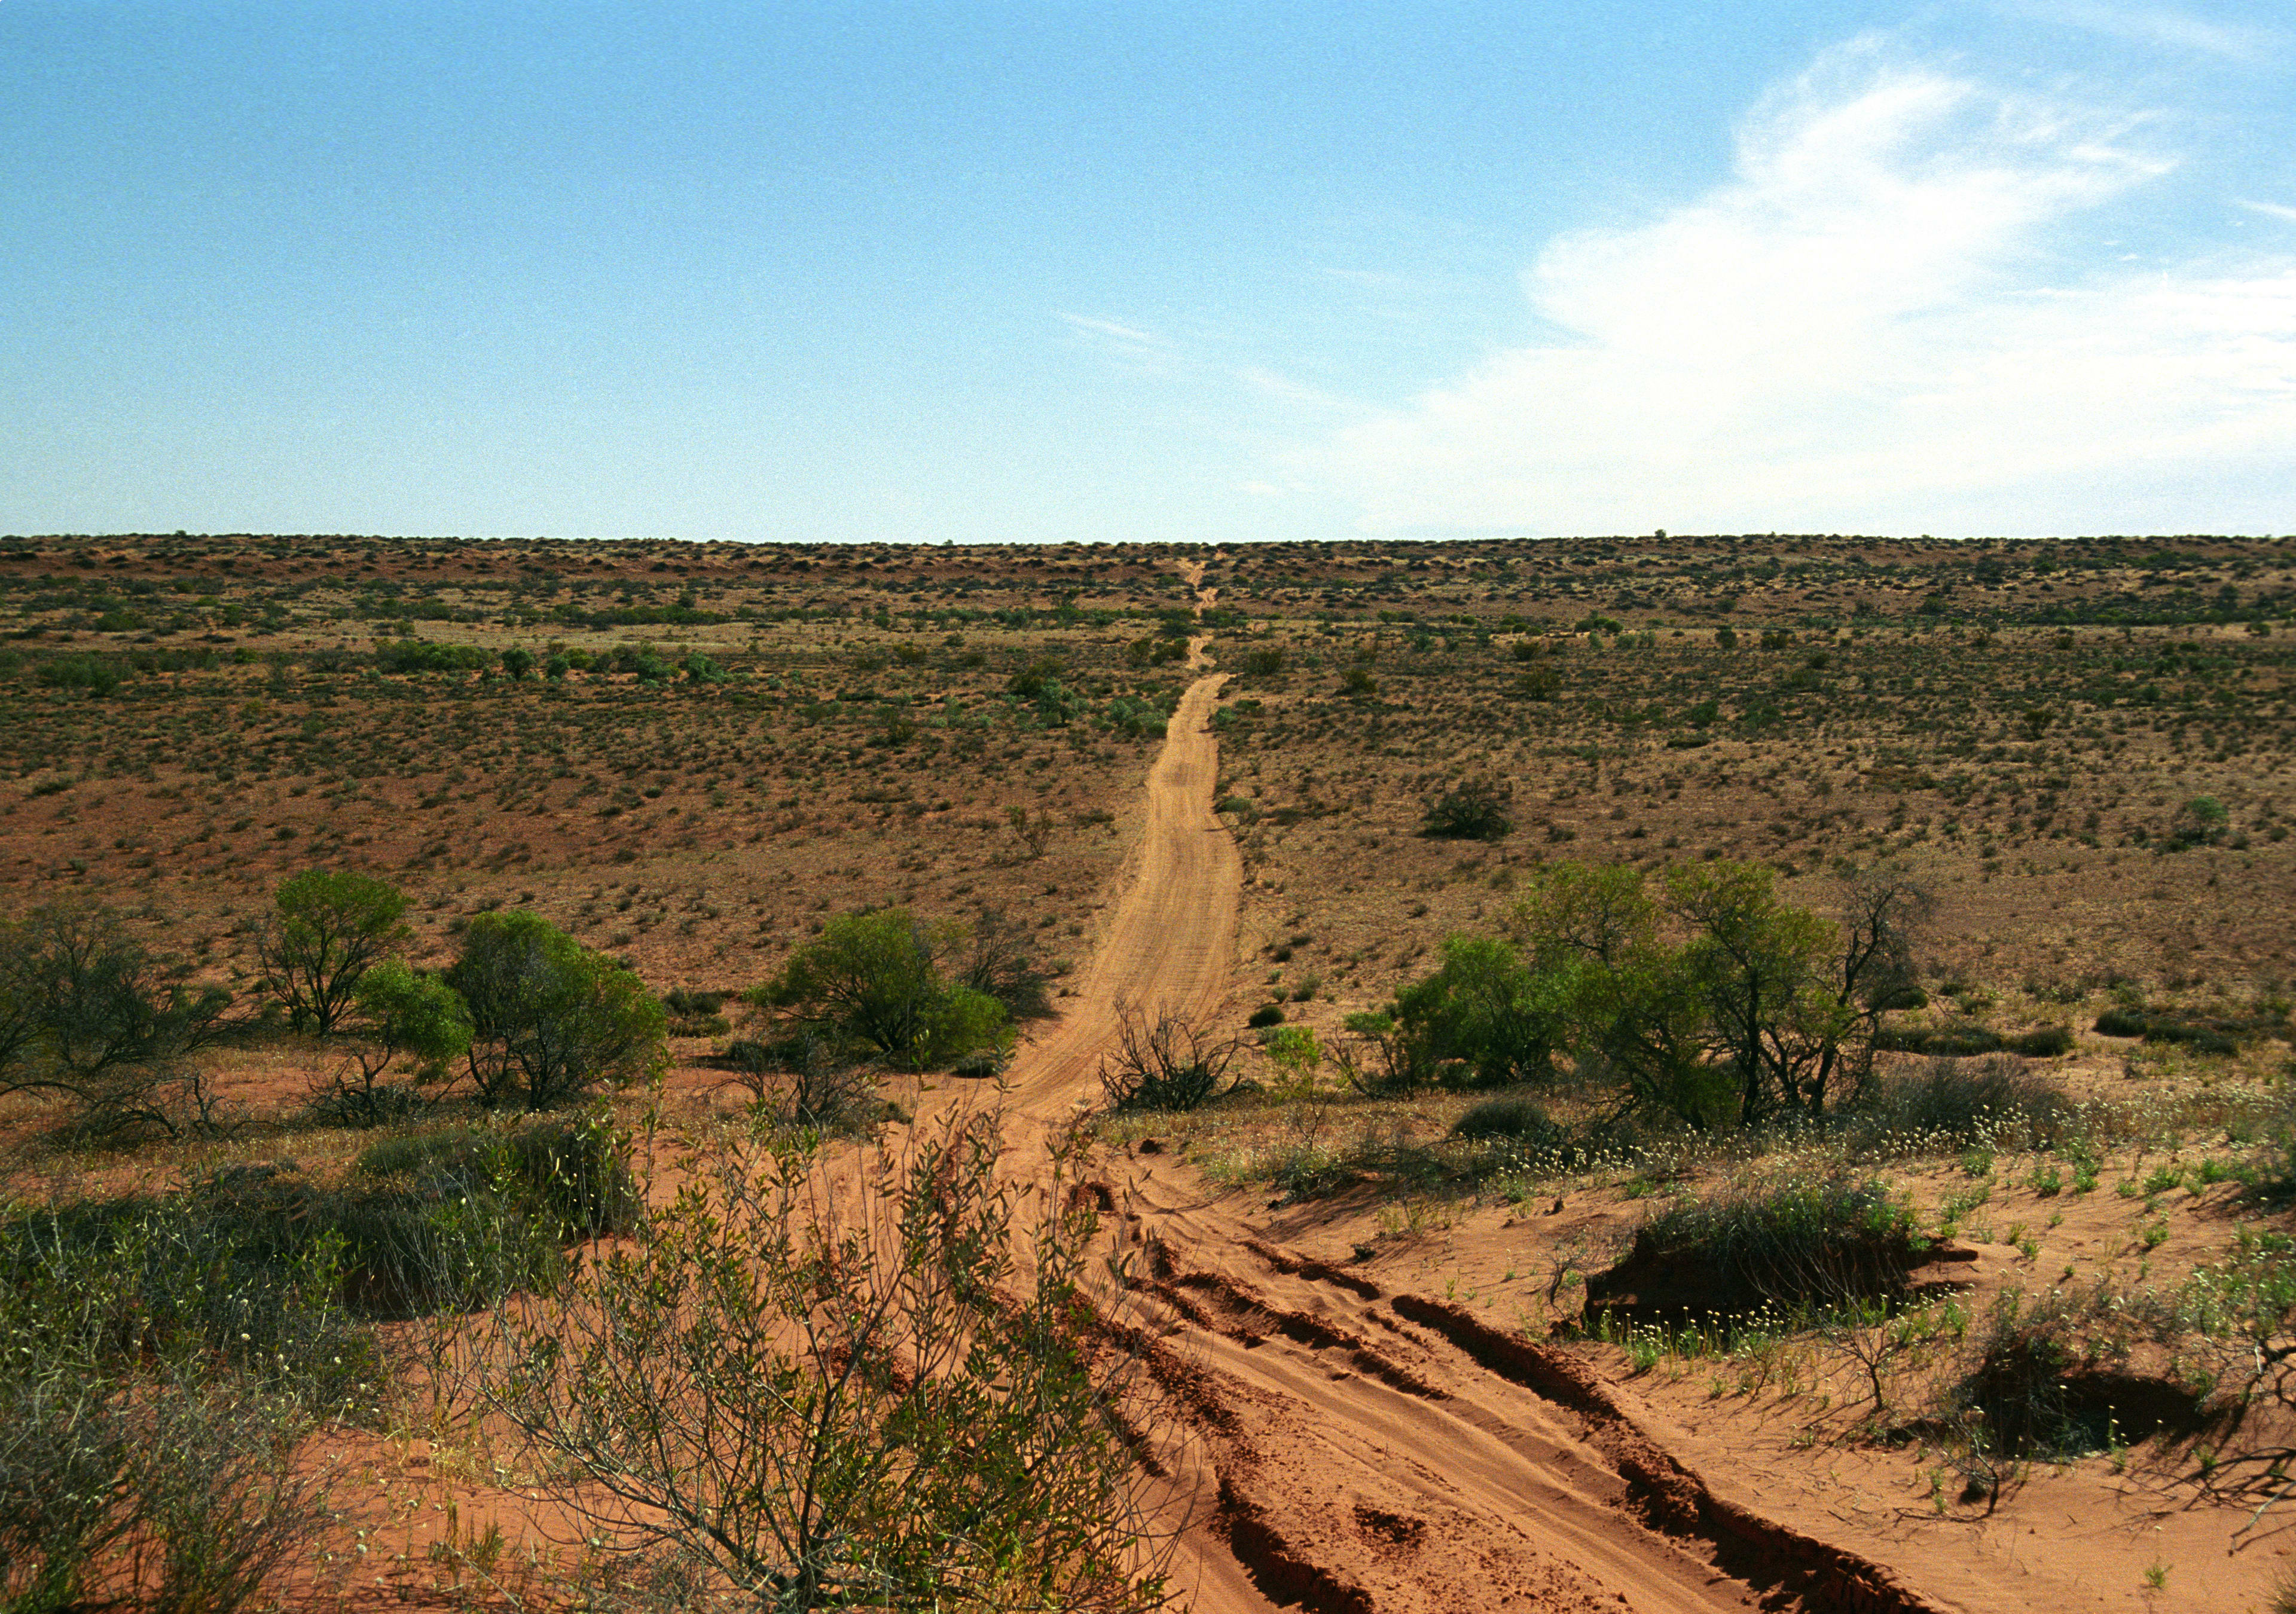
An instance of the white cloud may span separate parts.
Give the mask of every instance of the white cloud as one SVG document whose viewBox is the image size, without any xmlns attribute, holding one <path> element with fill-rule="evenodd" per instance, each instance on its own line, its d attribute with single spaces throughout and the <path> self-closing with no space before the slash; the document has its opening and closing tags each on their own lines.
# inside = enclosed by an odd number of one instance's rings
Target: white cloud
<svg viewBox="0 0 2296 1614">
<path fill-rule="evenodd" d="M 2287 222 L 2296 223 L 2296 206 L 2236 199 L 2236 205 L 2251 211 Z"/>
<path fill-rule="evenodd" d="M 1063 312 L 1056 315 L 1083 343 L 1126 369 L 1168 372 L 1181 360 L 1177 346 L 1160 333 L 1102 318 Z"/>
<path fill-rule="evenodd" d="M 1553 242 L 1525 276 L 1527 294 L 1554 338 L 1501 354 L 1401 409 L 1357 422 L 1290 467 L 1350 497 L 1370 530 L 1578 532 L 1668 528 L 2002 532 L 2288 527 L 2296 504 L 2296 256 L 2071 274 L 2051 251 L 2079 213 L 2161 182 L 2175 164 L 2144 145 L 2145 122 L 2000 92 L 1938 68 L 1892 62 L 1876 41 L 1834 51 L 1746 119 L 1729 184 L 1641 228 L 1575 233 Z"/>
<path fill-rule="evenodd" d="M 2190 52 L 2250 64 L 2260 63 L 2276 54 L 2284 38 L 2276 31 L 2248 26 L 2218 23 L 2177 9 L 2079 3 L 2037 4 L 2021 8 L 2030 14 L 2138 44 Z"/>
</svg>

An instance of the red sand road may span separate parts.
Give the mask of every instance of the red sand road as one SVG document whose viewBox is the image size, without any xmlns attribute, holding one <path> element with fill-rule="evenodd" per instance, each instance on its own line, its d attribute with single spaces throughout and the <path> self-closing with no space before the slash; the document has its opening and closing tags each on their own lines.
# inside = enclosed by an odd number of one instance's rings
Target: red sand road
<svg viewBox="0 0 2296 1614">
<path fill-rule="evenodd" d="M 1859 1610 L 1931 1608 L 1880 1566 L 1763 1520 L 1719 1497 L 1651 1442 L 1585 1370 L 1562 1355 L 1498 1331 L 1446 1303 L 1384 1291 L 1357 1275 L 1300 1259 L 1260 1241 L 1236 1213 L 1141 1160 L 1130 1183 L 1105 1185 L 1119 1231 L 1141 1253 L 1139 1282 L 1111 1320 L 1144 1355 L 1148 1373 L 1187 1430 L 1181 1477 L 1199 1484 L 1177 1575 L 1203 1614 L 1288 1607 L 1352 1614 L 1380 1610 L 1693 1610 L 1800 1599 L 1806 1606 Z M 1017 1061 L 1010 1107 L 1016 1118 L 1053 1126 L 1100 1096 L 1095 1073 L 1127 1006 L 1208 1018 L 1228 988 L 1241 878 L 1237 849 L 1210 807 L 1218 754 L 1207 718 L 1222 679 L 1212 675 L 1188 689 L 1148 782 L 1147 824 L 1135 867 L 1108 935 L 1062 1022 Z"/>
</svg>

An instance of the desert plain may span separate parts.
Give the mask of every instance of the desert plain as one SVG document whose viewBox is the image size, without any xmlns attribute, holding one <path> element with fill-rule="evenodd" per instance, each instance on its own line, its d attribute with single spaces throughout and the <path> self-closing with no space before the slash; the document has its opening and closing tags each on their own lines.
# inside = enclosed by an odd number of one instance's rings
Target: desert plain
<svg viewBox="0 0 2296 1614">
<path fill-rule="evenodd" d="M 2296 1344 L 2290 1111 L 2296 547 L 2284 540 L 2192 537 L 1980 542 L 1786 535 L 1249 545 L 811 545 L 168 535 L 0 540 L 0 910 L 107 914 L 170 981 L 230 993 L 230 1024 L 168 1071 L 139 1123 L 106 1127 L 36 1085 L 0 1099 L 12 1215 L 189 1193 L 253 1172 L 329 1185 L 389 1139 L 509 1124 L 444 1072 L 378 1127 L 323 1102 L 340 1053 L 265 1009 L 263 944 L 280 884 L 308 869 L 363 873 L 406 895 L 406 959 L 439 969 L 489 915 L 536 914 L 665 1001 L 664 1042 L 644 1080 L 584 1096 L 668 1165 L 767 1120 L 773 1077 L 744 1061 L 772 1015 L 744 1002 L 844 916 L 894 909 L 1006 946 L 1043 987 L 999 1070 L 873 1070 L 866 1116 L 831 1148 L 898 1151 L 960 1106 L 999 1109 L 1014 1173 L 1059 1142 L 1123 1280 L 1095 1279 L 1101 1340 L 1133 1375 L 1136 1448 L 1176 1604 L 1215 1610 L 2272 1610 L 2294 1606 L 2296 1407 L 2278 1354 Z M 1565 866 L 1759 870 L 1782 902 L 1827 919 L 1877 869 L 1920 887 L 1913 977 L 1832 1109 L 1792 1125 L 1627 1108 L 1587 1059 L 1528 1086 L 1381 1079 L 1379 1013 Z M 562 1497 L 512 1431 L 423 1393 L 421 1358 L 455 1317 L 371 1322 L 396 1387 L 303 1435 L 294 1461 L 325 1502 L 260 1594 L 303 1608 L 608 1606 Z M 1669 1209 L 1741 1203 L 1818 1184 L 1886 1206 L 1924 1258 L 1873 1307 L 1702 1313 L 1620 1276 Z M 1102 1076 L 1156 1017 L 1223 1051 L 1227 1091 L 1185 1110 L 1116 1103 Z M 2010 1083 L 2030 1108 L 1969 1127 L 1892 1128 L 1887 1104 L 1949 1067 Z M 2022 1371 L 2030 1427 L 2004 1425 L 2003 1364 Z M 1438 832 L 1462 791 L 1490 809 L 1467 833 Z"/>
</svg>

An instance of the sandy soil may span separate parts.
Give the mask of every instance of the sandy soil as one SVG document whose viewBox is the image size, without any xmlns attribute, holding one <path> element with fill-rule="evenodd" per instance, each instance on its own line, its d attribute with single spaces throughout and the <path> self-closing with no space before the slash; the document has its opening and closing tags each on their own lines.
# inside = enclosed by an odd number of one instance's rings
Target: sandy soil
<svg viewBox="0 0 2296 1614">
<path fill-rule="evenodd" d="M 1128 1306 L 1154 1374 L 1193 1427 L 1190 1453 L 1201 1486 L 1179 1577 L 1204 1614 L 1294 1606 L 1326 1610 L 1560 1609 L 1693 1610 L 1744 1606 L 1763 1588 L 1818 1577 L 1872 1588 L 1877 1607 L 1918 1607 L 1878 1569 L 1780 1532 L 1709 1527 L 1711 1496 L 1614 1409 L 1585 1371 L 1496 1332 L 1455 1307 L 1398 1295 L 1262 1243 L 1236 1215 L 1147 1165 L 1114 1194 L 1124 1232 L 1147 1251 L 1143 1286 Z M 1077 995 L 1056 1029 L 1025 1051 L 1013 1075 L 1017 1115 L 1049 1125 L 1099 1097 L 1095 1074 L 1126 1008 L 1206 1018 L 1227 992 L 1242 867 L 1233 841 L 1210 809 L 1218 744 L 1204 721 L 1223 679 L 1216 674 L 1191 686 L 1149 781 L 1147 824 L 1127 893 Z"/>
<path fill-rule="evenodd" d="M 1181 1539 L 1178 1580 L 1202 1614 L 1289 1608 L 1321 1610 L 1676 1610 L 1793 1606 L 1854 1610 L 2257 1607 L 2270 1562 L 2225 1555 L 2226 1511 L 2175 1507 L 2127 1487 L 2121 1504 L 2100 1510 L 2093 1494 L 2053 1498 L 2042 1481 L 1995 1519 L 1931 1521 L 1908 1486 L 1906 1454 L 1841 1446 L 1813 1453 L 1790 1427 L 1746 1437 L 1742 1418 L 1706 1414 L 1696 1385 L 1623 1384 L 1602 1372 L 1599 1353 L 1534 1341 L 1488 1309 L 1398 1287 L 1403 1263 L 1349 1261 L 1336 1217 L 1297 1224 L 1236 1192 L 1218 1194 L 1147 1140 L 1111 1156 L 1103 1189 L 1139 1260 L 1135 1288 L 1110 1307 L 1185 1430 L 1177 1478 L 1196 1482 L 1194 1512 Z M 1149 782 L 1146 830 L 1103 946 L 1059 1027 L 1026 1050 L 1013 1073 L 1019 1116 L 1052 1127 L 1100 1097 L 1095 1074 L 1127 1004 L 1205 1016 L 1227 995 L 1242 871 L 1234 845 L 1210 808 L 1218 745 L 1204 722 L 1221 679 L 1193 685 Z M 1496 1211 L 1449 1238 L 1454 1269 L 1525 1241 Z M 2148 1587 L 2140 1566 L 2173 1537 L 2176 1584 Z"/>
</svg>

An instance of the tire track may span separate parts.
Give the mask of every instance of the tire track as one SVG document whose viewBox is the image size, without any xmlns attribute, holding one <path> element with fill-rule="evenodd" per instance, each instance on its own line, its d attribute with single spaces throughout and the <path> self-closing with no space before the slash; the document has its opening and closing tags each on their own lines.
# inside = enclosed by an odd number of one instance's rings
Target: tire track
<svg viewBox="0 0 2296 1614">
<path fill-rule="evenodd" d="M 1162 1430 L 1127 1423 L 1126 1438 L 1144 1469 L 1199 1500 L 1183 1531 L 1180 1582 L 1202 1614 L 1296 1608 L 1328 1614 L 1538 1610 L 1678 1614 L 1762 1604 L 1870 1614 L 1937 1614 L 1933 1606 L 1878 1564 L 1769 1520 L 1721 1496 L 1638 1428 L 1595 1375 L 1567 1354 L 1494 1330 L 1459 1307 L 1383 1288 L 1345 1269 L 1282 1249 L 1222 1206 L 1184 1195 L 1150 1166 L 1130 1184 L 1078 1186 L 1137 1255 L 1127 1288 L 1095 1301 L 1094 1331 L 1140 1365 L 1142 1391 Z M 1233 840 L 1210 807 L 1218 755 L 1207 719 L 1225 676 L 1212 673 L 1186 690 L 1147 782 L 1147 823 L 1121 903 L 1064 1019 L 1017 1061 L 1010 1102 L 1015 1118 L 1051 1130 L 1100 1098 L 1095 1075 L 1128 1006 L 1201 1021 L 1215 1014 L 1228 992 L 1242 869 Z"/>
</svg>

